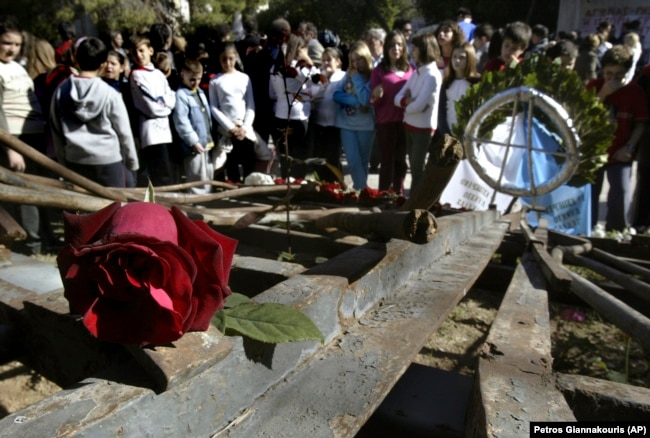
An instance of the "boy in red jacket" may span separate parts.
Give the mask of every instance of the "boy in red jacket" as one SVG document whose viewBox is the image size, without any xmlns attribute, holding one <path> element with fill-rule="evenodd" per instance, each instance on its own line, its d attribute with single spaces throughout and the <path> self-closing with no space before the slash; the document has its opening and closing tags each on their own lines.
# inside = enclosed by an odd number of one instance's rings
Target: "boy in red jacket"
<svg viewBox="0 0 650 438">
<path fill-rule="evenodd" d="M 599 197 L 605 173 L 610 187 L 607 198 L 606 230 L 622 230 L 630 226 L 629 212 L 632 200 L 631 179 L 632 162 L 636 154 L 644 129 L 644 125 L 648 118 L 648 110 L 643 91 L 637 83 L 624 84 L 625 75 L 632 62 L 631 53 L 623 46 L 614 46 L 605 53 L 601 61 L 602 76 L 587 83 L 587 89 L 594 89 L 599 99 L 610 111 L 610 119 L 617 124 L 614 140 L 608 150 L 608 163 L 597 172 L 597 179 L 592 188 L 592 222 L 596 223 L 598 216 Z"/>
</svg>

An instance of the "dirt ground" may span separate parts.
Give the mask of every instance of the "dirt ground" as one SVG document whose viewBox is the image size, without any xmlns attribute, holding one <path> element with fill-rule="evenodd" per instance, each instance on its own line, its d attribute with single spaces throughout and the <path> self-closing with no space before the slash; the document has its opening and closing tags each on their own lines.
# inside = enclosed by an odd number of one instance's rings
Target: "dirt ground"
<svg viewBox="0 0 650 438">
<path fill-rule="evenodd" d="M 618 328 L 606 322 L 594 311 L 587 308 L 551 303 L 552 353 L 554 359 L 553 366 L 555 371 L 570 374 L 577 374 L 627 383 L 637 386 L 650 387 L 650 362 L 639 345 Z M 424 347 L 416 359 L 417 363 L 473 376 L 477 363 L 478 354 L 496 315 L 502 296 L 494 292 L 477 289 L 473 289 L 459 304 L 454 311 Z"/>
<path fill-rule="evenodd" d="M 605 322 L 592 310 L 553 303 L 551 309 L 553 340 L 554 369 L 559 372 L 584 375 L 625 382 L 638 386 L 650 387 L 650 375 L 649 362 L 640 347 L 617 328 Z M 416 359 L 417 363 L 469 375 L 474 373 L 479 352 L 497 312 L 502 296 L 492 291 L 472 289 L 424 347 Z M 58 386 L 25 367 L 19 362 L 11 362 L 0 366 L 0 418 L 32 404 L 60 390 Z"/>
</svg>

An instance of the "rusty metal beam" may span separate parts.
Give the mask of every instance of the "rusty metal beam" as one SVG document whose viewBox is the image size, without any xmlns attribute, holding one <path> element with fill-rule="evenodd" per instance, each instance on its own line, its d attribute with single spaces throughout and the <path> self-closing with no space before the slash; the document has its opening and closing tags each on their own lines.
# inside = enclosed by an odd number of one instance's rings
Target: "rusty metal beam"
<svg viewBox="0 0 650 438">
<path fill-rule="evenodd" d="M 526 221 L 522 220 L 520 226 L 523 234 L 535 259 L 540 266 L 542 272 L 551 289 L 561 292 L 569 292 L 571 285 L 571 279 L 558 261 L 553 258 L 548 252 L 546 248 L 548 243 L 547 230 L 543 225 L 544 221 L 540 220 L 540 225 L 534 233 Z"/>
<path fill-rule="evenodd" d="M 633 263 L 627 261 L 596 248 L 594 248 L 587 256 L 608 264 L 622 271 L 624 271 L 630 274 L 639 276 L 641 278 L 646 282 L 650 282 L 650 270 Z"/>
<path fill-rule="evenodd" d="M 631 277 L 627 274 L 597 261 L 586 257 L 566 253 L 564 257 L 568 263 L 588 268 L 622 286 L 643 300 L 650 302 L 650 285 Z"/>
<path fill-rule="evenodd" d="M 612 323 L 631 336 L 643 347 L 645 351 L 650 351 L 650 319 L 621 301 L 608 294 L 607 292 L 580 276 L 567 270 L 573 280 L 571 288 L 572 292 L 581 298 Z"/>
<path fill-rule="evenodd" d="M 529 435 L 530 421 L 576 421 L 562 394 L 556 389 L 552 372 L 551 333 L 546 286 L 542 271 L 533 254 L 525 253 L 513 277 L 485 342 L 482 356 L 479 360 L 474 398 L 467 416 L 465 436 L 510 437 Z"/>
</svg>

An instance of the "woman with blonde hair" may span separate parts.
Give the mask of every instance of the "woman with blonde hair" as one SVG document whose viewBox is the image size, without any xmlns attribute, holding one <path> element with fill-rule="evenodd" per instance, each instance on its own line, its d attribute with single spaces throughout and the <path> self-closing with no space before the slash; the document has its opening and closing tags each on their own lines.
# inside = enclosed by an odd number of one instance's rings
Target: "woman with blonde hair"
<svg viewBox="0 0 650 438">
<path fill-rule="evenodd" d="M 57 65 L 55 58 L 55 51 L 52 45 L 47 40 L 39 38 L 35 38 L 35 39 L 30 47 L 30 53 L 27 54 L 27 70 L 31 78 L 34 79 L 40 75 L 48 72 Z"/>
<path fill-rule="evenodd" d="M 370 87 L 370 79 L 372 68 L 372 57 L 366 42 L 358 41 L 351 46 L 349 53 L 349 67 L 344 78 L 340 82 L 332 97 L 339 106 L 336 118 L 336 124 L 341 130 L 341 140 L 349 167 L 355 189 L 361 190 L 367 187 L 367 182 L 370 156 L 374 137 L 375 120 L 370 101 L 371 92 Z"/>
</svg>

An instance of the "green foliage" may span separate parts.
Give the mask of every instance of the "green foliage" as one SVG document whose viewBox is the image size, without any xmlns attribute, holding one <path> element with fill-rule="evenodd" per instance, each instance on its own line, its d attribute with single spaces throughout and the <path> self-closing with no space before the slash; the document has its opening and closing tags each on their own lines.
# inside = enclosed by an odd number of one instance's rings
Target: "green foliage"
<svg viewBox="0 0 650 438">
<path fill-rule="evenodd" d="M 474 112 L 488 100 L 496 94 L 510 88 L 524 86 L 536 89 L 550 96 L 562 105 L 571 118 L 580 140 L 579 147 L 580 159 L 578 168 L 568 184 L 574 186 L 581 186 L 595 181 L 595 171 L 605 163 L 603 157 L 613 138 L 615 126 L 610 120 L 608 111 L 597 98 L 592 90 L 587 90 L 575 72 L 566 70 L 542 57 L 531 57 L 513 67 L 496 72 L 485 73 L 479 83 L 472 86 L 456 104 L 458 123 L 452 127 L 452 134 L 462 140 L 468 122 Z M 512 106 L 502 106 L 487 117 L 481 125 L 478 138 L 490 138 L 494 128 L 505 120 L 512 112 Z M 545 122 L 545 115 L 535 113 L 536 117 Z M 552 124 L 545 124 L 552 132 L 557 132 Z"/>
<path fill-rule="evenodd" d="M 297 27 L 301 21 L 312 21 L 319 30 L 328 28 L 338 33 L 342 41 L 352 42 L 362 37 L 366 30 L 372 27 L 391 27 L 395 19 L 400 16 L 413 17 L 419 15 L 410 0 L 314 0 L 302 2 L 296 2 L 292 0 L 271 0 L 267 11 L 260 13 L 258 21 L 261 30 L 266 30 L 275 18 L 283 17 L 289 21 L 293 27 Z"/>
<path fill-rule="evenodd" d="M 224 307 L 227 308 L 232 308 L 242 304 L 251 303 L 252 301 L 250 298 L 245 295 L 238 293 L 233 293 L 228 297 L 227 298 Z"/>
<path fill-rule="evenodd" d="M 226 23 L 230 24 L 233 20 L 236 12 L 245 12 L 254 10 L 263 1 L 259 0 L 190 0 L 190 4 L 191 22 L 187 24 L 186 29 L 188 33 L 194 32 L 198 29 L 202 29 L 214 27 L 217 25 Z"/>
<path fill-rule="evenodd" d="M 25 29 L 40 37 L 56 42 L 59 38 L 56 29 L 58 23 L 62 20 L 74 21 L 79 20 L 83 23 L 90 21 L 100 33 L 116 29 L 131 32 L 136 32 L 147 28 L 157 22 L 173 23 L 181 21 L 172 0 L 57 0 L 53 1 L 39 0 L 23 0 L 3 8 L 3 13 L 14 15 Z M 223 23 L 231 23 L 236 11 L 252 10 L 261 4 L 263 0 L 190 0 L 192 23 L 186 27 L 189 32 L 198 27 L 208 27 Z M 34 15 L 33 10 L 42 12 L 38 15 Z M 87 30 L 89 34 L 95 30 Z"/>
<path fill-rule="evenodd" d="M 230 336 L 245 336 L 258 341 L 268 343 L 279 343 L 312 340 L 324 341 L 324 337 L 318 328 L 306 315 L 290 306 L 273 303 L 267 303 L 257 304 L 241 294 L 233 294 L 226 301 L 226 306 L 215 315 L 212 323 L 223 333 Z"/>
</svg>

